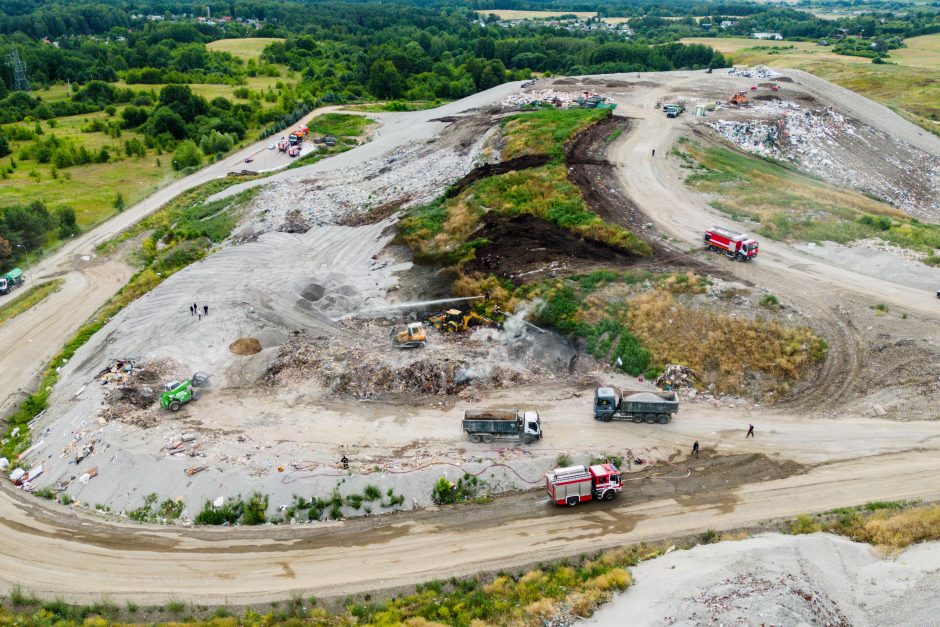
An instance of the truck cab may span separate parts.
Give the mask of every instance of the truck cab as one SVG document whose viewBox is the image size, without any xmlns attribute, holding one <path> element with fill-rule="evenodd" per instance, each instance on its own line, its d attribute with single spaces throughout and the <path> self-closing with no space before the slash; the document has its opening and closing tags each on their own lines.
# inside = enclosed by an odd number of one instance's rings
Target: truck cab
<svg viewBox="0 0 940 627">
<path fill-rule="evenodd" d="M 537 411 L 525 411 L 522 416 L 523 426 L 522 432 L 526 436 L 530 436 L 536 439 L 540 439 L 542 435 L 540 417 Z"/>
<path fill-rule="evenodd" d="M 601 387 L 596 389 L 594 401 L 594 415 L 595 419 L 601 419 L 607 416 L 612 416 L 618 409 L 619 394 L 612 387 Z"/>
</svg>

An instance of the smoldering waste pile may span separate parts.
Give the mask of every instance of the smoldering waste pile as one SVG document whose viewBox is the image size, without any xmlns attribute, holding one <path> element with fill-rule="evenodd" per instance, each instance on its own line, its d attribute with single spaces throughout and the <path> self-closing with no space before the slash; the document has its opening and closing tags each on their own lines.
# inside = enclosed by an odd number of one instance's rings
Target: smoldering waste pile
<svg viewBox="0 0 940 627">
<path fill-rule="evenodd" d="M 388 325 L 373 321 L 354 320 L 343 323 L 357 337 L 313 336 L 298 332 L 293 333 L 265 374 L 264 380 L 267 385 L 278 388 L 301 384 L 313 378 L 335 395 L 360 399 L 390 399 L 409 396 L 456 396 L 473 400 L 475 390 L 510 387 L 539 382 L 567 373 L 572 356 L 561 346 L 548 351 L 531 350 L 525 341 L 506 341 L 499 331 L 487 329 L 465 334 L 443 336 L 430 329 L 428 347 L 406 351 L 388 346 Z"/>
</svg>

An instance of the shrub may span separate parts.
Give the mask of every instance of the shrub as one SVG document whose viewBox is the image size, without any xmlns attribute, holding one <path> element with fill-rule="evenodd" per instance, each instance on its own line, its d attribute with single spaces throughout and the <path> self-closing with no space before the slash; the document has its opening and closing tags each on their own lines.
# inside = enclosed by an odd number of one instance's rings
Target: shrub
<svg viewBox="0 0 940 627">
<path fill-rule="evenodd" d="M 173 155 L 173 166 L 175 170 L 180 170 L 201 165 L 203 161 L 203 154 L 195 143 L 189 139 L 179 144 Z"/>
<path fill-rule="evenodd" d="M 572 460 L 569 454 L 562 452 L 564 453 L 559 453 L 555 460 L 558 467 L 567 467 L 572 465 Z"/>
<path fill-rule="evenodd" d="M 371 502 L 377 500 L 381 498 L 381 492 L 379 488 L 373 485 L 367 485 L 364 491 L 364 496 L 365 500 Z"/>
<path fill-rule="evenodd" d="M 779 298 L 772 294 L 767 294 L 759 301 L 759 305 L 763 307 L 771 309 L 779 306 Z"/>
</svg>

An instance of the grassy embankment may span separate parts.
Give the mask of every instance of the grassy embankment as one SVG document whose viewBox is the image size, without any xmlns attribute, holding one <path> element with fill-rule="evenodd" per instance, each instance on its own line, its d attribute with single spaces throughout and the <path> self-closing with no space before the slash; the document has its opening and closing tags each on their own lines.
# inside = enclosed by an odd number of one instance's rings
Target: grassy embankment
<svg viewBox="0 0 940 627">
<path fill-rule="evenodd" d="M 587 209 L 577 187 L 567 179 L 567 170 L 564 164 L 564 145 L 571 137 L 607 115 L 608 111 L 586 110 L 546 110 L 507 117 L 501 124 L 506 142 L 501 155 L 504 160 L 536 155 L 548 156 L 547 165 L 492 176 L 473 183 L 452 199 L 444 197 L 417 209 L 399 223 L 399 238 L 410 247 L 419 261 L 459 267 L 473 258 L 475 249 L 487 242 L 472 238 L 486 212 L 493 212 L 504 215 L 530 214 L 571 231 L 576 234 L 642 255 L 650 254 L 649 246 L 634 234 L 620 227 L 606 224 L 600 217 Z"/>
<path fill-rule="evenodd" d="M 13 300 L 0 306 L 0 325 L 28 310 L 39 303 L 53 293 L 58 291 L 64 283 L 64 279 L 54 279 L 31 287 L 24 293 L 15 297 Z"/>
<path fill-rule="evenodd" d="M 402 112 L 426 110 L 436 108 L 450 101 L 444 100 L 422 101 L 399 101 L 393 101 L 356 105 L 349 105 L 343 108 L 354 111 L 378 113 L 379 112 Z"/>
<path fill-rule="evenodd" d="M 829 47 L 819 46 L 811 42 L 758 42 L 752 39 L 738 38 L 683 38 L 682 43 L 697 43 L 711 46 L 721 53 L 730 55 L 734 63 L 749 65 L 762 64 L 774 67 L 801 69 L 865 96 L 888 107 L 913 122 L 940 135 L 940 34 L 905 39 L 906 48 L 892 51 L 886 64 L 873 64 L 869 59 L 836 54 Z"/>
<path fill-rule="evenodd" d="M 686 185 L 713 196 L 712 206 L 738 220 L 747 219 L 758 223 L 758 234 L 778 240 L 816 242 L 829 241 L 848 243 L 859 239 L 876 238 L 926 254 L 925 263 L 940 266 L 940 227 L 923 223 L 884 203 L 854 191 L 840 188 L 804 174 L 785 164 L 744 154 L 728 148 L 702 145 L 689 141 L 679 143 L 675 152 L 692 172 L 686 179 Z"/>
<path fill-rule="evenodd" d="M 83 625 L 124 625 L 169 621 L 190 627 L 235 627 L 239 625 L 328 625 L 333 627 L 409 625 L 415 627 L 449 625 L 472 627 L 479 625 L 539 627 L 560 614 L 587 617 L 616 593 L 626 591 L 633 582 L 628 569 L 643 561 L 661 556 L 671 545 L 682 551 L 697 545 L 748 538 L 754 530 L 723 532 L 707 531 L 692 539 L 630 546 L 569 561 L 552 562 L 524 572 L 430 582 L 417 586 L 416 592 L 374 602 L 370 595 L 348 599 L 334 610 L 317 607 L 317 599 L 296 594 L 281 603 L 275 602 L 263 610 L 247 609 L 238 617 L 225 608 L 214 609 L 172 600 L 161 606 L 142 607 L 129 601 L 123 608 L 105 599 L 88 606 L 70 605 L 60 599 L 44 601 L 20 588 L 14 588 L 0 607 L 0 622 L 7 624 L 68 627 Z M 920 542 L 940 539 L 940 506 L 893 502 L 881 502 L 761 525 L 757 532 L 781 530 L 796 534 L 828 531 L 891 550 L 899 550 Z"/>
</svg>

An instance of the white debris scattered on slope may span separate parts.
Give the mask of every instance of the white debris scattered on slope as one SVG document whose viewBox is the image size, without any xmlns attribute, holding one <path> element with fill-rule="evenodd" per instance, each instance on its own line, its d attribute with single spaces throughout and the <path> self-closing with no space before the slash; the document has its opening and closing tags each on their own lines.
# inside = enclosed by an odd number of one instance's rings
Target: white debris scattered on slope
<svg viewBox="0 0 940 627">
<path fill-rule="evenodd" d="M 540 89 L 542 90 L 524 91 L 509 95 L 502 104 L 509 106 L 516 107 L 537 102 L 544 103 L 557 103 L 557 106 L 566 106 L 574 101 L 579 97 L 584 95 L 584 92 L 574 93 L 558 91 L 551 89 Z"/>
<path fill-rule="evenodd" d="M 882 198 L 912 215 L 935 220 L 940 212 L 940 162 L 931 156 L 870 127 L 865 126 L 830 108 L 820 107 L 808 109 L 791 102 L 779 100 L 759 104 L 742 111 L 749 119 L 721 119 L 704 123 L 723 137 L 748 152 L 791 162 L 834 183 Z"/>
<path fill-rule="evenodd" d="M 732 68 L 728 70 L 728 74 L 734 76 L 747 78 L 768 79 L 775 79 L 780 76 L 777 72 L 765 66 L 759 65 L 751 68 Z"/>
<path fill-rule="evenodd" d="M 742 541 L 702 545 L 687 551 L 676 551 L 633 568 L 636 584 L 599 611 L 587 622 L 593 625 L 856 625 L 936 624 L 935 609 L 940 601 L 940 580 L 936 575 L 936 564 L 940 562 L 940 543 L 926 543 L 910 548 L 894 558 L 881 557 L 872 547 L 828 534 L 792 536 L 768 534 Z"/>
<path fill-rule="evenodd" d="M 311 179 L 279 181 L 265 186 L 253 203 L 257 216 L 256 221 L 248 221 L 240 234 L 250 230 L 272 231 L 286 221 L 288 212 L 297 208 L 308 225 L 319 226 L 334 224 L 353 213 L 378 207 L 390 203 L 398 203 L 404 207 L 415 206 L 429 202 L 439 196 L 441 191 L 468 173 L 476 163 L 488 134 L 484 133 L 466 150 L 457 150 L 450 146 L 435 148 L 434 144 L 415 144 L 382 155 L 363 164 L 334 171 Z"/>
</svg>

